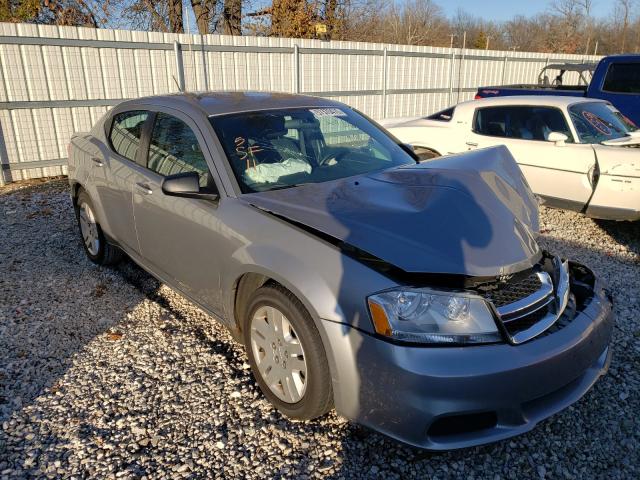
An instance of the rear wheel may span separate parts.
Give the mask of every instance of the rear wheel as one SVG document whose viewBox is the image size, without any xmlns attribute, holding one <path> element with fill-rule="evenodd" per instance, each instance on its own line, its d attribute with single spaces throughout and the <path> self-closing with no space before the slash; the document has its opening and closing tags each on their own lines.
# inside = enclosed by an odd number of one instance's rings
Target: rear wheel
<svg viewBox="0 0 640 480">
<path fill-rule="evenodd" d="M 295 419 L 311 419 L 322 415 L 332 408 L 333 395 L 327 359 L 319 333 L 310 315 L 298 299 L 286 289 L 276 285 L 268 285 L 256 290 L 249 303 L 248 314 L 244 322 L 244 338 L 250 364 L 255 378 L 262 392 L 273 405 L 284 414 Z"/>
<path fill-rule="evenodd" d="M 75 208 L 76 216 L 84 249 L 87 256 L 92 262 L 101 265 L 109 265 L 114 264 L 121 260 L 122 256 L 122 252 L 116 247 L 108 243 L 99 224 L 96 219 L 94 208 L 90 198 L 86 191 L 81 190 L 78 195 Z"/>
</svg>

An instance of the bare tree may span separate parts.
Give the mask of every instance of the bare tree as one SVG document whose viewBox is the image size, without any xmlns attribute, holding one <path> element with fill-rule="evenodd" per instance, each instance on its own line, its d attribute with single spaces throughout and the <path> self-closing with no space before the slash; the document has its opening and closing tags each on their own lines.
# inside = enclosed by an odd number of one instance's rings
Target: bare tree
<svg viewBox="0 0 640 480">
<path fill-rule="evenodd" d="M 199 33 L 202 34 L 206 34 L 211 33 L 211 23 L 216 10 L 217 0 L 191 0 L 191 4 L 193 9 Z"/>
<path fill-rule="evenodd" d="M 241 35 L 242 33 L 241 27 L 242 7 L 242 0 L 224 0 L 223 19 L 223 25 L 224 33 L 230 35 Z"/>
<path fill-rule="evenodd" d="M 617 28 L 619 32 L 619 52 L 625 52 L 631 12 L 633 5 L 633 0 L 617 0 L 617 2 L 614 11 L 614 15 Z"/>
</svg>

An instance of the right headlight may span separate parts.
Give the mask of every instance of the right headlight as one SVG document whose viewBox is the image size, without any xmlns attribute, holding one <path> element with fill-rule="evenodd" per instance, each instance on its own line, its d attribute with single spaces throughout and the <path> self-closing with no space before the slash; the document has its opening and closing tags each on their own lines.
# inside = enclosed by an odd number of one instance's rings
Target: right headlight
<svg viewBox="0 0 640 480">
<path fill-rule="evenodd" d="M 486 302 L 482 297 L 462 292 L 447 292 L 421 288 L 399 288 L 371 295 L 367 300 L 374 327 L 378 334 L 397 340 L 414 343 L 437 344 L 467 344 L 490 343 L 501 341 L 502 337 L 497 328 L 493 314 Z"/>
</svg>

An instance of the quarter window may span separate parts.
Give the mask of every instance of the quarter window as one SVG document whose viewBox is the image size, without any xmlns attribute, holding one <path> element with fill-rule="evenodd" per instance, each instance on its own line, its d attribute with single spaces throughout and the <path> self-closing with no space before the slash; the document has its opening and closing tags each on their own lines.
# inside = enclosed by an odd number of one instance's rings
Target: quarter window
<svg viewBox="0 0 640 480">
<path fill-rule="evenodd" d="M 147 168 L 163 176 L 187 172 L 195 172 L 199 174 L 201 187 L 211 186 L 212 179 L 203 153 L 196 136 L 192 129 L 180 119 L 164 113 L 157 113 L 150 142 Z"/>
<path fill-rule="evenodd" d="M 109 137 L 113 149 L 120 155 L 130 160 L 135 161 L 138 148 L 139 148 L 142 128 L 148 116 L 148 112 L 139 110 L 120 113 L 114 116 L 111 131 Z"/>
<path fill-rule="evenodd" d="M 493 107 L 478 109 L 474 120 L 474 132 L 483 135 L 508 138 L 531 140 L 546 141 L 550 132 L 559 132 L 565 134 L 572 141 L 572 135 L 562 112 L 558 108 L 531 106 L 505 106 L 503 107 Z"/>
<path fill-rule="evenodd" d="M 426 119 L 430 120 L 434 120 L 446 122 L 452 121 L 451 120 L 454 114 L 454 108 L 450 108 L 445 110 L 437 112 L 427 117 L 426 118 Z"/>
<path fill-rule="evenodd" d="M 605 78 L 603 89 L 605 91 L 617 93 L 640 93 L 640 63 L 614 63 L 610 65 Z"/>
</svg>

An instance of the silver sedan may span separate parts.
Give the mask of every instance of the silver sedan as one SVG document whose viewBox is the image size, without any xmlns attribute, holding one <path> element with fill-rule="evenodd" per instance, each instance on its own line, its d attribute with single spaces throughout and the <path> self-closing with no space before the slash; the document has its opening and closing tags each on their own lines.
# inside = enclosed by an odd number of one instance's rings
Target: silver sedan
<svg viewBox="0 0 640 480">
<path fill-rule="evenodd" d="M 143 98 L 122 103 L 105 115 L 89 133 L 74 135 L 70 146 L 69 179 L 84 248 L 90 261 L 104 265 L 119 261 L 123 253 L 226 325 L 238 341 L 245 345 L 253 374 L 264 395 L 284 414 L 295 419 L 314 419 L 335 407 L 338 413 L 402 441 L 428 449 L 452 449 L 494 441 L 530 430 L 536 423 L 578 400 L 608 368 L 612 319 L 610 298 L 589 268 L 542 251 L 535 240 L 538 224 L 536 202 L 512 157 L 502 146 L 420 164 L 412 151 L 359 112 L 343 104 L 319 98 L 265 93 L 209 93 Z"/>
</svg>

